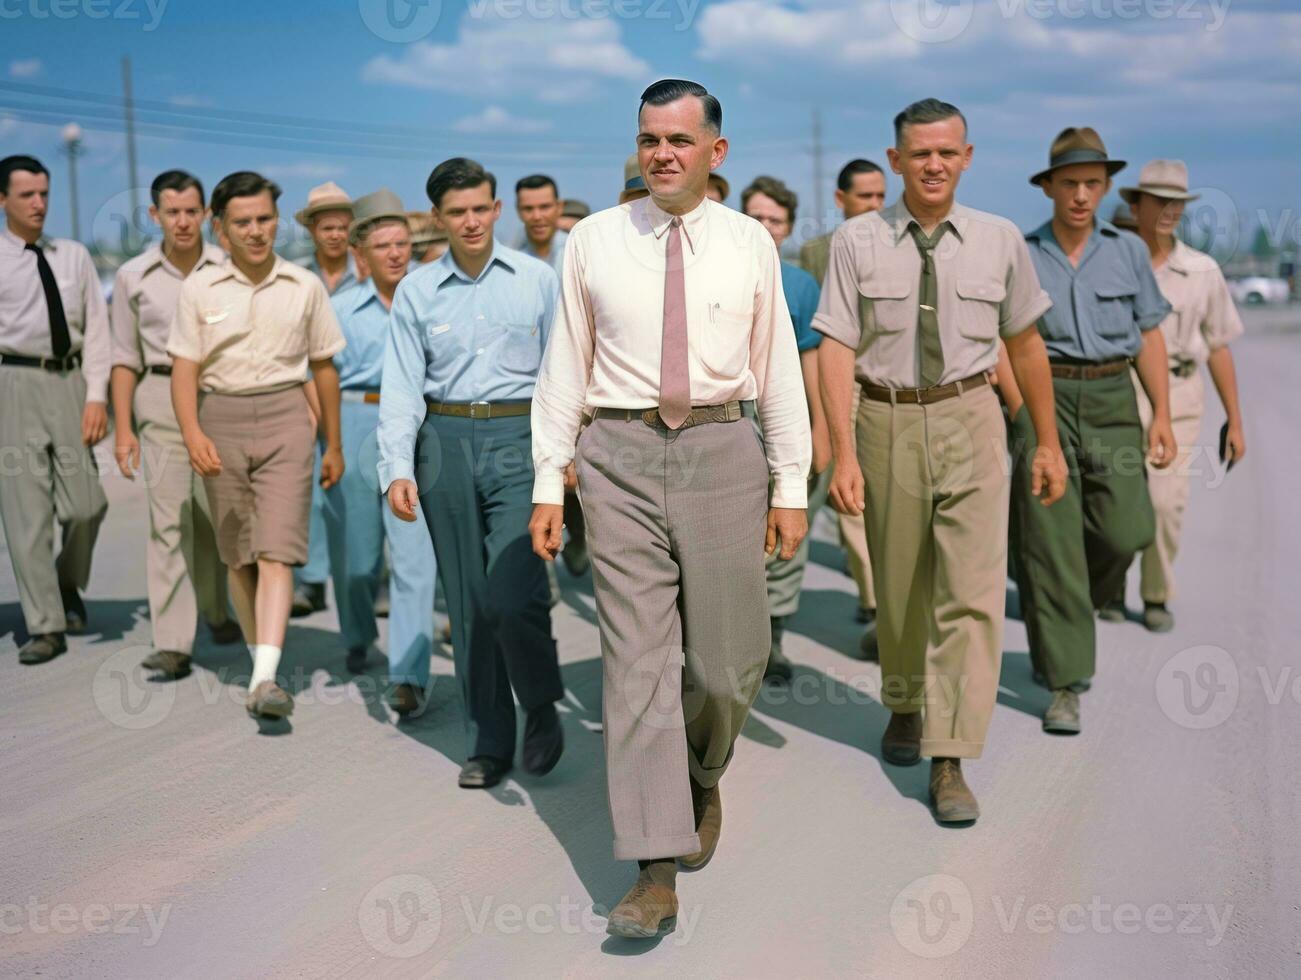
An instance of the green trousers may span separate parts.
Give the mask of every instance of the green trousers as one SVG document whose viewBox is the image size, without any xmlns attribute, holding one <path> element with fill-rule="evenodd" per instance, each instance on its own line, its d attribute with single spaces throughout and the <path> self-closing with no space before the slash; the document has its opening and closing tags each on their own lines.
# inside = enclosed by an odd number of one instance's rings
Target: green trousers
<svg viewBox="0 0 1301 980">
<path fill-rule="evenodd" d="M 1011 515 L 1015 525 L 1012 537 L 1018 548 L 1015 570 L 1032 663 L 1055 690 L 1092 677 L 1095 669 L 1096 640 L 1094 610 L 1123 594 L 1125 574 L 1135 554 L 1152 543 L 1156 528 L 1148 491 L 1143 436 L 1133 387 L 1127 372 L 1110 377 L 1087 380 L 1054 378 L 1057 427 L 1070 472 L 1065 497 L 1046 508 L 1031 493 L 1030 461 L 1037 443 L 1028 412 L 1023 407 L 1011 423 L 1010 449 L 1014 463 Z"/>
</svg>

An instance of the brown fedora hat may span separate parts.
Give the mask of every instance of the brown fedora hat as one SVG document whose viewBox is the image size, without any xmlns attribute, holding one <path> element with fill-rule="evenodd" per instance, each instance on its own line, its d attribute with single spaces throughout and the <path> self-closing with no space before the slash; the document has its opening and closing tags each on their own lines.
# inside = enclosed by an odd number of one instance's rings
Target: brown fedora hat
<svg viewBox="0 0 1301 980">
<path fill-rule="evenodd" d="M 1030 178 L 1030 183 L 1037 185 L 1055 169 L 1065 166 L 1082 163 L 1104 163 L 1109 177 L 1126 167 L 1126 161 L 1109 159 L 1104 143 L 1096 131 L 1090 127 L 1068 127 L 1059 133 L 1051 145 L 1049 166 Z"/>
<path fill-rule="evenodd" d="M 1127 202 L 1135 201 L 1140 193 L 1145 193 L 1156 197 L 1173 200 L 1189 201 L 1198 199 L 1201 195 L 1188 193 L 1188 173 L 1186 164 L 1181 160 L 1156 159 L 1145 164 L 1141 170 L 1137 186 L 1120 188 L 1119 195 Z"/>
</svg>

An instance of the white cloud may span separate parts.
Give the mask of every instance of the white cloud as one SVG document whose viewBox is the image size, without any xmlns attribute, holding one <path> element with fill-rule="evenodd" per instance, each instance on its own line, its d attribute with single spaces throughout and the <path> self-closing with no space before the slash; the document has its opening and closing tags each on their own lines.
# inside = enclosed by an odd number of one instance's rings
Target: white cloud
<svg viewBox="0 0 1301 980">
<path fill-rule="evenodd" d="M 610 20 L 523 19 L 471 18 L 468 14 L 462 21 L 457 41 L 452 44 L 415 43 L 408 46 L 400 56 L 381 55 L 368 62 L 362 70 L 362 81 L 497 98 L 528 96 L 550 103 L 572 103 L 600 96 L 606 83 L 644 81 L 651 68 L 622 44 L 618 26 Z"/>
<path fill-rule="evenodd" d="M 311 161 L 300 161 L 287 164 L 269 164 L 258 168 L 258 172 L 266 176 L 279 179 L 290 179 L 297 178 L 327 180 L 325 179 L 337 179 L 348 170 L 336 164 Z"/>
<path fill-rule="evenodd" d="M 11 61 L 8 67 L 9 77 L 18 78 L 31 78 L 39 76 L 43 70 L 43 62 L 38 58 L 31 58 Z"/>
<path fill-rule="evenodd" d="M 453 125 L 453 129 L 459 132 L 476 134 L 497 133 L 505 133 L 512 134 L 541 132 L 551 128 L 551 122 L 545 119 L 516 117 L 500 106 L 490 105 L 481 112 L 458 120 Z"/>
</svg>

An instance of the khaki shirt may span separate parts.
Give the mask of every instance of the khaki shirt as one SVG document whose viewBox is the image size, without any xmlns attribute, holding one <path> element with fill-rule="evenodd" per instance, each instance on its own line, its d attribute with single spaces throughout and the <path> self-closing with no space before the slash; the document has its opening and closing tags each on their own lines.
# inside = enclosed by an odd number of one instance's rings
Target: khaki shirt
<svg viewBox="0 0 1301 980">
<path fill-rule="evenodd" d="M 799 255 L 799 265 L 813 276 L 821 287 L 825 280 L 829 261 L 832 233 L 828 233 L 805 242 L 801 247 Z"/>
<path fill-rule="evenodd" d="M 833 234 L 830 261 L 813 328 L 855 350 L 857 380 L 893 388 L 918 387 L 920 366 L 918 326 L 921 256 L 908 227 L 914 220 L 901 200 L 886 209 L 851 218 Z M 1051 301 L 1039 283 L 1021 232 L 1006 219 L 955 204 L 946 221 L 950 227 L 934 250 L 938 281 L 940 337 L 945 366 L 939 384 L 945 384 L 992 369 L 997 363 L 999 337 L 1011 337 L 1029 327 L 1051 307 Z"/>
<path fill-rule="evenodd" d="M 202 391 L 229 394 L 255 394 L 284 389 L 309 380 L 309 361 L 328 359 L 345 347 L 345 341 L 321 280 L 310 271 L 278 257 L 269 275 L 256 286 L 231 262 L 207 266 L 192 273 L 182 284 L 177 311 L 167 347 L 168 354 L 200 364 L 199 386 Z"/>
<path fill-rule="evenodd" d="M 1171 368 L 1182 362 L 1205 363 L 1213 351 L 1226 345 L 1243 332 L 1243 325 L 1219 265 L 1211 257 L 1177 240 L 1175 246 L 1165 263 L 1154 271 L 1159 288 L 1173 309 L 1160 325 L 1165 340 Z"/>
<path fill-rule="evenodd" d="M 116 275 L 110 310 L 110 321 L 112 340 L 112 365 L 125 366 L 138 373 L 151 366 L 168 366 L 172 363 L 166 349 L 184 276 L 164 254 L 159 245 L 122 264 Z M 225 261 L 225 253 L 215 245 L 205 244 L 198 262 L 191 272 L 196 272 L 211 264 L 219 264 Z"/>
</svg>

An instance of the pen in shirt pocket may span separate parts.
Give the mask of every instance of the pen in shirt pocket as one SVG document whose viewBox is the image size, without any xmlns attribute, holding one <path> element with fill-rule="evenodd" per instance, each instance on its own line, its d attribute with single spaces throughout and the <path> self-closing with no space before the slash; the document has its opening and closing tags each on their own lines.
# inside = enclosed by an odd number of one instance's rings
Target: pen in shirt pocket
<svg viewBox="0 0 1301 980">
<path fill-rule="evenodd" d="M 714 325 L 717 321 L 716 317 L 721 305 L 720 303 L 715 302 L 708 305 L 710 323 Z"/>
</svg>

